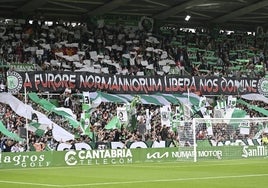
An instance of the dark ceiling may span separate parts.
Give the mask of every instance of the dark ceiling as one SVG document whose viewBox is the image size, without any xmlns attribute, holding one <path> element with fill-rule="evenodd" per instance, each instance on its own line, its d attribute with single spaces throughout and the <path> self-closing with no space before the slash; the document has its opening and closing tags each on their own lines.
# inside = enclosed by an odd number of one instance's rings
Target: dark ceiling
<svg viewBox="0 0 268 188">
<path fill-rule="evenodd" d="M 121 15 L 142 16 L 146 16 L 154 18 L 155 22 L 175 24 L 181 26 L 210 26 L 208 25 L 230 28 L 245 28 L 251 30 L 255 30 L 257 26 L 267 27 L 268 15 L 268 0 L 0 0 L 0 16 L 4 18 L 18 18 L 31 19 L 35 16 L 42 16 L 46 19 L 51 20 L 59 19 L 66 20 L 84 20 L 93 16 L 107 15 Z M 191 14 L 191 19 L 187 23 L 184 19 L 187 14 Z"/>
</svg>

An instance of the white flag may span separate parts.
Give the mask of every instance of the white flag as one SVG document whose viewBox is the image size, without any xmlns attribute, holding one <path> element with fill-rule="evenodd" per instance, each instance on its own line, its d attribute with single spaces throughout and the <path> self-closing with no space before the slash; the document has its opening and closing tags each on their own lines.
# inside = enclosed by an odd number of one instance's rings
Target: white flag
<svg viewBox="0 0 268 188">
<path fill-rule="evenodd" d="M 250 131 L 250 123 L 248 121 L 245 121 L 241 122 L 239 126 L 240 128 L 240 134 L 247 135 L 249 135 Z"/>
<path fill-rule="evenodd" d="M 171 109 L 170 105 L 165 105 L 167 106 L 164 106 L 160 108 L 161 118 L 161 124 L 162 126 L 165 125 L 168 127 L 172 126 L 171 125 L 171 121 L 170 123 L 171 116 L 170 118 L 171 114 Z"/>
<path fill-rule="evenodd" d="M 125 106 L 123 107 L 117 107 L 117 117 L 119 118 L 120 122 L 128 122 L 128 116 L 126 107 Z"/>
<path fill-rule="evenodd" d="M 228 105 L 230 108 L 234 108 L 236 106 L 237 98 L 236 97 L 228 96 Z"/>
<path fill-rule="evenodd" d="M 151 129 L 151 122 L 150 124 L 151 119 L 151 115 L 149 109 L 146 109 L 146 129 L 149 130 Z"/>
</svg>

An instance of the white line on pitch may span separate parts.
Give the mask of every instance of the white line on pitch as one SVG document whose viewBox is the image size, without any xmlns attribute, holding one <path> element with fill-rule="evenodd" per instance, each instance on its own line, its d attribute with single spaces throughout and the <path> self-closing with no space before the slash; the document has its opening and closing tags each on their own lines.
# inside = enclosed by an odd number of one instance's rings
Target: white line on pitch
<svg viewBox="0 0 268 188">
<path fill-rule="evenodd" d="M 201 180 L 225 179 L 232 178 L 240 178 L 255 177 L 259 177 L 268 176 L 268 174 L 248 174 L 250 175 L 246 175 L 228 176 L 221 176 L 203 177 L 183 178 L 173 179 L 151 180 L 135 181 L 114 182 L 101 182 L 97 183 L 79 184 L 63 185 L 60 187 L 74 187 L 91 186 L 96 186 L 113 185 L 127 184 L 140 183 L 146 183 L 163 182 L 167 182 L 184 181 Z"/>
<path fill-rule="evenodd" d="M 243 162 L 227 163 L 219 163 L 219 160 L 218 163 L 214 163 L 214 161 L 211 161 L 209 162 L 210 164 L 206 163 L 206 162 L 207 161 L 202 161 L 204 163 L 195 163 L 189 164 L 191 163 L 185 164 L 183 164 L 179 162 L 173 162 L 168 164 L 177 164 L 179 164 L 178 165 L 168 166 L 169 169 L 170 168 L 177 168 L 188 167 L 186 168 L 193 167 L 201 167 L 206 166 L 204 167 L 211 166 L 232 166 L 241 165 L 258 164 L 263 164 L 263 162 L 253 162 L 249 163 L 248 161 Z M 167 167 L 167 166 L 165 163 L 154 163 L 158 165 L 148 165 L 149 163 L 145 164 L 147 165 L 126 165 L 115 165 L 115 167 L 118 166 L 122 167 L 135 168 L 163 168 Z M 168 163 L 167 161 L 166 163 Z"/>
<path fill-rule="evenodd" d="M 134 181 L 115 182 L 101 182 L 97 183 L 81 184 L 62 185 L 48 184 L 34 183 L 28 182 L 24 182 L 10 181 L 0 180 L 0 183 L 12 184 L 25 185 L 30 185 L 48 187 L 63 187 L 61 188 L 68 187 L 75 187 L 92 186 L 96 186 L 115 185 L 126 184 L 141 183 L 145 183 L 164 182 L 185 181 L 198 180 L 220 179 L 237 178 L 258 177 L 268 176 L 268 174 L 249 174 L 251 175 L 246 175 L 228 176 L 220 176 L 204 177 L 184 178 L 172 179 L 152 180 Z"/>
<path fill-rule="evenodd" d="M 114 167 L 141 168 L 164 168 L 168 165 L 169 168 L 176 168 L 196 166 L 201 166 L 199 167 L 206 166 L 227 166 L 232 165 L 232 166 L 236 165 L 240 165 L 257 164 L 263 164 L 263 162 L 255 161 L 257 162 L 252 162 L 252 160 L 249 164 L 249 161 L 239 162 L 236 161 L 238 160 L 229 160 L 229 162 L 235 161 L 233 162 L 235 163 L 219 163 L 218 159 L 217 161 L 201 161 L 205 163 L 188 163 L 186 164 L 180 161 L 176 162 L 153 163 L 151 164 L 156 164 L 160 166 L 150 165 L 149 164 L 151 163 L 144 163 L 145 165 L 134 164 L 124 165 L 117 164 L 115 165 L 104 165 L 100 167 L 105 167 L 111 166 Z M 56 166 L 52 167 L 45 167 L 25 168 L 14 168 L 6 169 L 4 168 L 0 169 L 0 171 L 18 171 L 23 170 L 21 171 L 28 170 L 38 170 L 43 169 L 41 170 L 66 169 L 78 168 L 85 167 L 89 167 L 86 165 L 83 165 L 79 166 L 64 166 L 60 167 Z M 179 165 L 169 166 L 169 165 L 172 164 L 177 164 Z M 92 165 L 93 167 L 98 167 Z M 100 166 L 98 166 L 99 169 Z"/>
<path fill-rule="evenodd" d="M 12 184 L 25 185 L 32 185 L 37 186 L 52 187 L 62 187 L 62 185 L 47 184 L 36 183 L 26 182 L 11 181 L 0 180 L 0 183 Z"/>
</svg>

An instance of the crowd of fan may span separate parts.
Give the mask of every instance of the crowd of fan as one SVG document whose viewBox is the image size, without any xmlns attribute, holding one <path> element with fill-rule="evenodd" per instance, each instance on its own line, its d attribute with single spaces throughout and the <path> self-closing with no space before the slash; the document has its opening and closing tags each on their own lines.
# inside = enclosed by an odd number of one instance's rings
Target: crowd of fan
<svg viewBox="0 0 268 188">
<path fill-rule="evenodd" d="M 55 123 L 59 125 L 69 132 L 75 135 L 75 140 L 70 141 L 70 143 L 83 142 L 87 143 L 94 142 L 106 142 L 119 141 L 126 144 L 129 142 L 144 141 L 170 141 L 176 144 L 190 145 L 193 141 L 189 138 L 191 134 L 191 123 L 185 122 L 182 131 L 178 123 L 175 130 L 173 126 L 170 127 L 161 125 L 160 114 L 160 107 L 155 105 L 137 105 L 137 115 L 136 113 L 137 122 L 136 126 L 133 130 L 129 130 L 125 124 L 120 128 L 116 128 L 108 130 L 105 127 L 108 123 L 116 114 L 116 108 L 123 104 L 105 103 L 101 103 L 91 114 L 90 130 L 94 132 L 94 136 L 84 135 L 80 127 L 74 129 L 64 118 L 53 113 L 49 113 L 45 111 L 39 106 L 31 102 L 29 104 L 35 109 L 47 115 Z M 256 124 L 250 124 L 250 134 L 246 135 L 240 134 L 239 129 L 235 129 L 226 123 L 213 123 L 213 135 L 209 135 L 207 129 L 207 125 L 203 123 L 196 127 L 196 136 L 197 140 L 212 140 L 219 142 L 234 139 L 242 139 L 253 138 L 259 130 L 260 127 Z M 54 139 L 53 140 L 52 129 L 49 125 L 43 136 L 36 135 L 34 132 L 29 131 L 28 134 L 30 150 L 41 151 L 46 149 L 55 150 L 59 142 Z M 1 111 L 1 119 L 3 123 L 9 131 L 18 134 L 19 127 L 25 127 L 26 123 L 26 119 L 19 116 L 7 105 L 0 103 Z M 27 142 L 17 142 L 2 135 L 1 138 L 1 147 L 2 151 L 7 151 L 18 152 L 27 150 Z M 239 104 L 238 108 L 246 110 L 250 117 L 262 117 L 262 114 Z M 74 97 L 72 100 L 72 109 L 77 108 L 81 109 L 81 104 L 79 99 Z M 149 128 L 146 123 L 146 116 L 145 109 L 149 109 L 151 116 Z M 78 122 L 80 119 L 80 114 L 77 112 Z M 24 100 L 22 95 L 17 97 Z M 64 106 L 63 101 L 59 105 Z"/>
<path fill-rule="evenodd" d="M 266 40 L 244 33 L 227 35 L 222 33 L 215 37 L 210 33 L 203 33 L 197 29 L 196 33 L 177 31 L 167 35 L 160 36 L 161 32 L 153 33 L 133 27 L 113 26 L 104 25 L 93 28 L 83 24 L 74 27 L 61 23 L 55 23 L 51 26 L 47 26 L 42 22 L 34 21 L 33 24 L 26 23 L 20 24 L 3 24 L 5 28 L 0 35 L 0 57 L 1 65 L 6 65 L 1 67 L 1 90 L 5 90 L 6 74 L 7 69 L 17 69 L 11 64 L 22 64 L 35 65 L 33 71 L 43 70 L 50 71 L 54 70 L 63 71 L 84 71 L 105 74 L 144 75 L 148 76 L 170 74 L 201 76 L 249 76 L 264 76 L 266 72 L 267 62 Z M 137 113 L 138 123 L 135 131 L 129 131 L 125 128 L 108 131 L 103 128 L 116 113 L 117 104 L 103 103 L 91 114 L 91 130 L 96 133 L 95 137 L 81 136 L 81 130 L 72 128 L 64 119 L 54 114 L 49 114 L 51 120 L 77 136 L 76 140 L 80 142 L 101 141 L 120 141 L 124 142 L 133 141 L 174 140 L 179 141 L 179 134 L 169 127 L 161 126 L 159 106 L 150 106 L 138 105 Z M 25 126 L 27 120 L 16 115 L 9 106 L 0 103 L 2 120 L 9 131 L 17 133 L 20 126 Z M 31 144 L 37 150 L 43 147 L 42 142 L 54 150 L 57 143 L 52 137 L 50 128 L 43 137 L 39 137 L 30 132 L 29 137 Z M 2 135 L 1 146 L 6 145 L 4 151 L 18 151 L 25 150 L 25 144 L 18 143 L 8 139 L 4 140 Z M 81 111 L 81 104 L 78 98 L 72 97 L 72 108 L 76 113 L 79 121 Z M 151 128 L 147 130 L 146 124 L 145 108 L 149 108 L 152 115 Z M 242 65 L 240 69 L 231 69 L 237 59 L 246 59 L 246 63 Z M 258 117 L 262 115 L 241 105 L 240 108 L 247 110 L 250 117 Z M 207 139 L 206 130 L 201 128 L 197 135 L 199 139 Z M 58 99 L 63 107 L 64 96 L 60 95 Z M 32 104 L 38 111 L 46 113 L 43 109 Z M 214 139 L 219 140 L 230 133 L 219 132 L 225 135 Z M 243 49 L 249 49 L 253 54 L 246 53 Z M 259 64 L 262 69 L 255 69 Z M 23 100 L 23 95 L 17 97 Z M 209 52 L 211 57 L 209 61 Z"/>
<path fill-rule="evenodd" d="M 158 32 L 151 32 L 143 30 L 137 27 L 111 26 L 105 24 L 94 27 L 90 27 L 85 24 L 81 24 L 74 27 L 60 22 L 55 22 L 50 26 L 46 25 L 42 22 L 34 21 L 31 25 L 27 22 L 21 24 L 15 23 L 3 25 L 0 35 L 0 56 L 1 64 L 24 63 L 22 64 L 35 65 L 34 70 L 89 71 L 90 72 L 115 74 L 136 75 L 187 74 L 201 76 L 211 75 L 218 76 L 235 76 L 239 77 L 258 76 L 264 76 L 267 64 L 267 60 L 266 39 L 245 33 L 235 33 L 228 35 L 223 32 L 216 35 L 211 32 L 204 33 L 197 29 L 195 33 L 189 32 L 184 32 L 175 30 L 168 35 L 162 35 Z M 242 59 L 246 61 L 236 61 Z"/>
</svg>

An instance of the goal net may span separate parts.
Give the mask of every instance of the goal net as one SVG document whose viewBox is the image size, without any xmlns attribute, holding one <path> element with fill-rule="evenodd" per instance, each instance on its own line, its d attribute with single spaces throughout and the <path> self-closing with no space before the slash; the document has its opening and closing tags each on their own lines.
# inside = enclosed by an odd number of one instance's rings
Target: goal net
<svg viewBox="0 0 268 188">
<path fill-rule="evenodd" d="M 178 149 L 174 151 L 173 151 L 171 155 L 173 159 L 176 159 L 176 161 L 193 161 L 195 157 L 195 152 L 196 144 L 194 128 L 193 123 L 192 121 L 173 121 L 173 127 L 176 127 L 176 132 L 177 138 L 176 140 L 178 141 L 177 146 Z"/>
<path fill-rule="evenodd" d="M 210 159 L 218 160 L 223 159 L 236 159 L 249 158 L 264 157 L 268 156 L 267 140 L 268 132 L 268 118 L 232 118 L 228 119 L 224 118 L 194 118 L 192 122 L 193 132 L 194 136 L 193 141 L 193 153 L 194 161 Z"/>
</svg>

